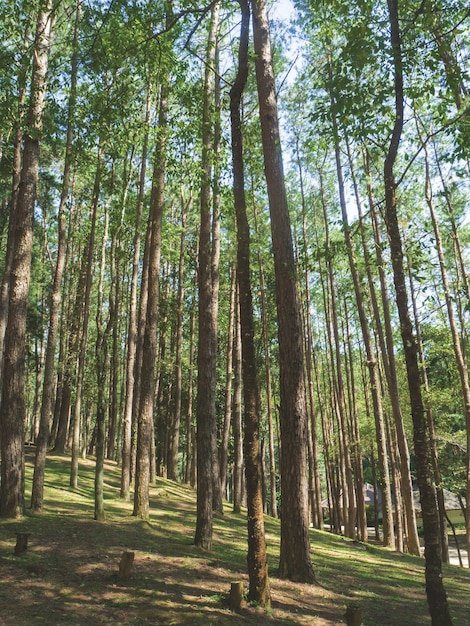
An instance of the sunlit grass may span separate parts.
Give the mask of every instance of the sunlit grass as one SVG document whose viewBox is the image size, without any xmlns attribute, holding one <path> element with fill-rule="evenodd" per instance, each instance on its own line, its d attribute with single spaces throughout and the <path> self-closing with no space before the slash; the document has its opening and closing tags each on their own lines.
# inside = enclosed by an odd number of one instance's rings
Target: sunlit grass
<svg viewBox="0 0 470 626">
<path fill-rule="evenodd" d="M 209 554 L 193 546 L 196 517 L 196 497 L 193 488 L 159 478 L 151 488 L 149 521 L 132 516 L 132 503 L 119 499 L 120 469 L 115 463 L 106 462 L 104 488 L 106 521 L 94 522 L 94 464 L 92 459 L 80 461 L 78 490 L 69 488 L 70 458 L 52 455 L 47 461 L 44 514 L 29 513 L 21 520 L 3 520 L 0 524 L 0 562 L 10 574 L 0 581 L 1 626 L 43 623 L 95 626 L 107 623 L 120 624 L 234 624 L 311 624 L 320 626 L 342 623 L 345 606 L 350 601 L 360 602 L 363 612 L 363 626 L 422 626 L 430 624 L 424 590 L 424 560 L 353 541 L 324 531 L 311 530 L 312 559 L 318 585 L 299 585 L 276 579 L 279 554 L 279 521 L 266 516 L 267 553 L 273 594 L 273 609 L 267 612 L 255 607 L 240 614 L 233 614 L 225 604 L 231 580 L 243 580 L 247 585 L 246 562 L 246 510 L 235 515 L 227 502 L 223 516 L 215 515 L 213 549 Z M 446 565 L 444 575 L 455 626 L 470 626 L 469 571 Z M 124 549 L 136 552 L 133 579 L 123 584 L 118 579 L 119 557 Z M 21 560 L 13 556 L 15 532 L 31 532 L 30 550 Z M 29 498 L 32 469 L 28 462 L 26 489 Z"/>
</svg>

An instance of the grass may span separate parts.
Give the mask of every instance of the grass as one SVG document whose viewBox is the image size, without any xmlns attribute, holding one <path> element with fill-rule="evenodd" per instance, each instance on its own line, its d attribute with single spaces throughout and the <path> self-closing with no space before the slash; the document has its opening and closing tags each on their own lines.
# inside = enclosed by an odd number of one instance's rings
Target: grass
<svg viewBox="0 0 470 626">
<path fill-rule="evenodd" d="M 276 578 L 279 549 L 279 522 L 266 517 L 266 530 L 272 594 L 272 608 L 266 611 L 258 607 L 245 606 L 239 613 L 232 612 L 226 603 L 231 581 L 243 580 L 247 588 L 246 561 L 246 514 L 233 514 L 227 504 L 225 516 L 214 519 L 214 547 L 209 554 L 193 546 L 196 512 L 196 499 L 193 489 L 159 478 L 151 490 L 151 519 L 147 521 L 132 517 L 132 505 L 119 499 L 120 473 L 115 463 L 106 462 L 105 476 L 106 522 L 93 521 L 93 493 L 94 467 L 91 459 L 80 463 L 79 488 L 75 492 L 68 487 L 70 461 L 67 457 L 51 456 L 47 461 L 44 514 L 28 514 L 20 520 L 1 520 L 0 528 L 0 626 L 45 625 L 97 626 L 103 624 L 145 626 L 156 624 L 205 626 L 299 624 L 321 626 L 345 623 L 345 606 L 353 602 L 361 606 L 364 626 L 418 626 L 430 624 L 424 590 L 424 560 L 359 543 L 326 532 L 311 530 L 312 557 L 318 585 L 303 585 Z M 470 626 L 470 571 L 444 565 L 445 582 L 455 626 Z M 124 550 L 135 551 L 135 559 L 131 579 L 125 583 L 118 578 L 119 559 Z M 28 552 L 20 557 L 13 555 L 17 532 L 30 532 Z M 29 494 L 31 475 L 31 458 L 27 458 L 27 489 Z"/>
</svg>

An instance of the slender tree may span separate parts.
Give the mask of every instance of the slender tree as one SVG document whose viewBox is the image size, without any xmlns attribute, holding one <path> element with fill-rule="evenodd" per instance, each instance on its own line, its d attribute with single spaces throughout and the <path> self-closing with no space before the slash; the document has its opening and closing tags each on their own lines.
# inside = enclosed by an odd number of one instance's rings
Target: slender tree
<svg viewBox="0 0 470 626">
<path fill-rule="evenodd" d="M 153 412 L 155 393 L 155 363 L 157 351 L 157 327 L 159 315 L 159 302 L 160 284 L 159 280 L 161 249 L 161 237 L 164 202 L 166 155 L 166 148 L 168 132 L 168 84 L 168 76 L 163 77 L 160 92 L 157 144 L 156 148 L 152 186 L 150 213 L 148 227 L 149 231 L 147 299 L 144 336 L 142 347 L 142 361 L 140 373 L 140 387 L 139 410 L 137 425 L 137 440 L 136 471 L 133 515 L 145 518 L 149 516 L 149 491 L 151 442 L 153 434 Z"/>
<path fill-rule="evenodd" d="M 425 547 L 425 567 L 426 589 L 429 609 L 433 626 L 449 626 L 453 623 L 450 614 L 442 574 L 439 526 L 436 493 L 430 461 L 429 438 L 421 389 L 421 384 L 416 339 L 408 307 L 408 297 L 403 262 L 404 258 L 397 211 L 397 184 L 394 172 L 394 167 L 403 129 L 404 119 L 404 101 L 402 39 L 399 18 L 399 0 L 388 0 L 395 98 L 395 120 L 388 151 L 384 163 L 385 205 L 386 223 L 390 246 L 397 306 L 400 320 L 400 328 L 405 358 L 414 434 L 414 445 L 416 469 L 422 510 Z"/>
<path fill-rule="evenodd" d="M 214 320 L 211 237 L 211 213 L 210 208 L 211 194 L 213 135 L 213 118 L 214 62 L 219 26 L 220 2 L 216 2 L 212 7 L 206 53 L 206 64 L 204 84 L 202 129 L 203 137 L 202 164 L 201 162 L 202 178 L 200 201 L 200 216 L 198 285 L 199 301 L 199 325 L 197 399 L 197 517 L 194 544 L 209 551 L 212 547 L 214 478 L 213 473 L 213 452 L 216 429 L 215 399 L 216 369 L 216 355 L 214 351 L 216 343 Z"/>
<path fill-rule="evenodd" d="M 44 476 L 47 450 L 49 442 L 51 419 L 53 409 L 55 365 L 57 337 L 59 328 L 59 317 L 62 294 L 62 280 L 64 271 L 66 255 L 66 209 L 71 183 L 71 177 L 74 119 L 75 113 L 78 66 L 78 40 L 81 11 L 81 0 L 77 0 L 71 66 L 70 90 L 67 119 L 67 130 L 62 187 L 58 211 L 58 240 L 56 264 L 52 288 L 49 315 L 49 327 L 44 368 L 44 375 L 39 432 L 36 444 L 36 452 L 32 487 L 31 508 L 36 512 L 41 512 L 43 504 Z"/>
<path fill-rule="evenodd" d="M 237 272 L 239 293 L 242 354 L 242 369 L 244 400 L 244 450 L 248 516 L 248 572 L 250 581 L 248 599 L 264 606 L 270 606 L 270 596 L 264 527 L 262 469 L 259 435 L 260 422 L 259 411 L 259 394 L 257 378 L 250 268 L 250 233 L 246 207 L 242 124 L 240 111 L 242 98 L 248 75 L 248 59 L 250 8 L 247 0 L 239 0 L 242 16 L 238 60 L 238 72 L 230 92 L 230 103 L 233 171 L 233 187 L 237 226 Z"/>
<path fill-rule="evenodd" d="M 256 64 L 256 73 L 265 170 L 270 210 L 275 269 L 278 326 L 280 383 L 281 475 L 281 542 L 279 571 L 283 577 L 302 582 L 312 582 L 315 578 L 310 556 L 308 492 L 307 475 L 307 409 L 305 401 L 305 392 L 302 324 L 295 272 L 292 238 L 283 169 L 275 85 L 268 20 L 265 0 L 252 0 L 254 45 Z"/>
</svg>

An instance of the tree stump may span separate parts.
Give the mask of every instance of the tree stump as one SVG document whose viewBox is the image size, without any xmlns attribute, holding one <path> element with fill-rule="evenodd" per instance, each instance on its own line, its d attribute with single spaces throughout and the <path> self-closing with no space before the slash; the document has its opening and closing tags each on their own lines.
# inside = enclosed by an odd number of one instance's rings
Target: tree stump
<svg viewBox="0 0 470 626">
<path fill-rule="evenodd" d="M 15 534 L 17 538 L 16 544 L 14 549 L 14 553 L 17 557 L 27 552 L 28 544 L 28 540 L 30 533 L 19 532 Z"/>
<path fill-rule="evenodd" d="M 131 551 L 126 551 L 122 553 L 119 568 L 119 580 L 127 580 L 130 578 L 135 554 Z"/>
<path fill-rule="evenodd" d="M 362 622 L 362 615 L 360 606 L 356 604 L 351 604 L 346 606 L 346 622 L 347 626 L 361 626 Z"/>
<path fill-rule="evenodd" d="M 244 586 L 243 582 L 232 582 L 230 590 L 229 601 L 230 608 L 235 609 L 233 610 L 238 610 L 242 607 L 243 603 L 244 595 Z"/>
</svg>

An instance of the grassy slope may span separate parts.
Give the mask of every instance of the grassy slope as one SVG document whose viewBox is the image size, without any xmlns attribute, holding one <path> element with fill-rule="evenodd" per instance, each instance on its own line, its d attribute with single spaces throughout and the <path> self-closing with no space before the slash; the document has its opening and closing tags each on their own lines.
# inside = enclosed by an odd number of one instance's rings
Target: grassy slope
<svg viewBox="0 0 470 626">
<path fill-rule="evenodd" d="M 362 544 L 324 532 L 312 531 L 312 556 L 319 585 L 301 585 L 278 579 L 275 572 L 279 549 L 279 523 L 268 517 L 266 523 L 273 603 L 272 609 L 266 612 L 256 607 L 245 607 L 238 615 L 229 610 L 226 600 L 231 580 L 248 580 L 245 572 L 246 524 L 244 515 L 234 515 L 228 507 L 225 515 L 214 522 L 214 550 L 210 553 L 201 552 L 192 545 L 195 522 L 195 492 L 187 487 L 159 478 L 151 493 L 151 518 L 148 522 L 132 517 L 132 506 L 119 500 L 119 469 L 112 462 L 106 465 L 106 522 L 93 521 L 93 465 L 91 461 L 81 462 L 79 488 L 73 493 L 68 486 L 69 459 L 55 456 L 49 458 L 46 475 L 45 512 L 41 515 L 28 515 L 22 520 L 1 520 L 0 525 L 0 625 L 86 625 L 111 624 L 148 625 L 152 624 L 221 625 L 306 624 L 320 626 L 345 623 L 345 607 L 350 601 L 358 602 L 362 609 L 364 626 L 418 626 L 430 623 L 425 602 L 423 560 Z M 445 565 L 444 575 L 455 626 L 470 626 L 470 571 Z M 132 578 L 127 582 L 120 581 L 117 574 L 121 552 L 133 549 L 135 556 Z M 28 552 L 20 558 L 12 555 L 18 531 L 31 532 Z"/>
</svg>

